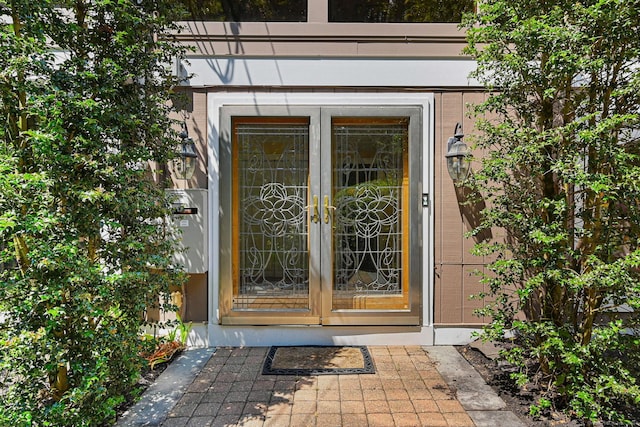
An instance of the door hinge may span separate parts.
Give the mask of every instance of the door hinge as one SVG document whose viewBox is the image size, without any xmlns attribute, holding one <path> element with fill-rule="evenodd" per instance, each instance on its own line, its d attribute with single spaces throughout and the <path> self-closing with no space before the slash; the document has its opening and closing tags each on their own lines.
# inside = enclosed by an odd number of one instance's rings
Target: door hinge
<svg viewBox="0 0 640 427">
<path fill-rule="evenodd" d="M 422 206 L 425 207 L 429 207 L 429 194 L 427 193 L 423 193 L 422 196 Z"/>
</svg>

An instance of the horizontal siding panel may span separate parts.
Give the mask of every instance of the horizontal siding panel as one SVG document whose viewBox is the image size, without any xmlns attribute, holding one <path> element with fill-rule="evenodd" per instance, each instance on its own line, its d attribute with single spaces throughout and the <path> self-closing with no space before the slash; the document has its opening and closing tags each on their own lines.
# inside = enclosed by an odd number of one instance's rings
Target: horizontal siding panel
<svg viewBox="0 0 640 427">
<path fill-rule="evenodd" d="M 479 265 L 473 266 L 465 265 L 463 273 L 463 290 L 462 294 L 463 298 L 463 323 L 468 324 L 474 324 L 483 323 L 483 318 L 474 314 L 474 311 L 483 307 L 484 307 L 484 300 L 477 298 L 471 298 L 484 291 L 484 287 L 481 281 L 481 277 L 475 272 L 478 271 L 483 272 L 483 266 Z"/>
<path fill-rule="evenodd" d="M 459 324 L 463 322 L 463 316 L 462 275 L 463 270 L 462 265 L 442 265 L 437 268 L 439 287 L 438 285 L 435 290 L 435 313 L 438 313 L 436 323 L 443 324 Z"/>
</svg>

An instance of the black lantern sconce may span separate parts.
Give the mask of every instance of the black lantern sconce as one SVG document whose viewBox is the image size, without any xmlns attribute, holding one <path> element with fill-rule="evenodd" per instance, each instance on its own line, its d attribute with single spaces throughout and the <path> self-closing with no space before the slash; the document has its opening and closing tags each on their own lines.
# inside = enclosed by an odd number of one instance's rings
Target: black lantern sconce
<svg viewBox="0 0 640 427">
<path fill-rule="evenodd" d="M 179 152 L 179 160 L 176 165 L 176 172 L 179 178 L 184 179 L 190 179 L 193 175 L 196 169 L 197 157 L 196 147 L 194 141 L 188 134 L 186 123 L 182 123 L 183 130 L 178 134 L 181 139 L 181 148 Z"/>
<path fill-rule="evenodd" d="M 464 181 L 468 176 L 470 169 L 470 152 L 466 144 L 462 140 L 463 136 L 461 123 L 457 123 L 454 132 L 454 136 L 449 138 L 447 142 L 447 152 L 445 155 L 449 175 L 454 182 Z"/>
</svg>

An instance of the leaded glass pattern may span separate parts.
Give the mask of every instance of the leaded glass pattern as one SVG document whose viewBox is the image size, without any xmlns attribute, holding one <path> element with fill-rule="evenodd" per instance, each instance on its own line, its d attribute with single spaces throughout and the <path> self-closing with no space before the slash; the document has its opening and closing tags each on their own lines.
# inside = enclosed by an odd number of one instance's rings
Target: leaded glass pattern
<svg viewBox="0 0 640 427">
<path fill-rule="evenodd" d="M 309 137 L 307 124 L 286 124 L 249 123 L 236 125 L 238 215 L 239 219 L 239 284 L 234 295 L 234 309 L 274 310 L 287 309 L 307 309 L 309 305 L 309 264 L 307 210 L 309 167 Z"/>
<path fill-rule="evenodd" d="M 402 261 L 403 239 L 402 220 L 404 180 L 406 176 L 407 126 L 403 124 L 373 123 L 360 124 L 333 124 L 333 200 L 335 207 L 333 239 L 334 255 L 334 295 L 337 299 L 373 295 L 401 295 L 403 291 L 402 284 Z"/>
</svg>

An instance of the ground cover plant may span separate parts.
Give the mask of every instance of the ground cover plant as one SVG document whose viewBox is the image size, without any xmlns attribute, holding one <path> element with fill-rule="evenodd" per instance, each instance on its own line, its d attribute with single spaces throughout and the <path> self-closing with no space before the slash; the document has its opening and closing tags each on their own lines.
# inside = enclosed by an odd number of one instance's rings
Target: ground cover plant
<svg viewBox="0 0 640 427">
<path fill-rule="evenodd" d="M 181 52 L 166 34 L 174 29 L 175 5 L 167 1 L 105 0 L 0 0 L 0 108 L 3 124 L 0 128 L 0 403 L 0 425 L 31 426 L 79 426 L 108 424 L 115 419 L 115 408 L 136 379 L 144 362 L 139 332 L 145 309 L 173 284 L 180 284 L 181 274 L 170 262 L 176 241 L 166 223 L 169 204 L 161 184 L 162 171 L 152 170 L 150 164 L 164 164 L 175 156 L 177 136 L 170 115 L 172 110 L 171 87 L 176 84 L 169 65 Z"/>
<path fill-rule="evenodd" d="M 532 408 L 532 415 L 556 405 L 589 424 L 601 420 L 617 424 L 630 423 L 628 410 L 640 402 L 638 381 L 640 284 L 640 155 L 639 150 L 640 72 L 640 2 L 635 0 L 527 1 L 488 0 L 478 3 L 478 13 L 465 18 L 469 44 L 466 52 L 479 61 L 475 76 L 490 89 L 485 103 L 475 107 L 481 133 L 475 141 L 478 153 L 484 153 L 467 185 L 475 188 L 486 200 L 483 223 L 476 231 L 491 228 L 505 239 L 477 246 L 477 253 L 493 256 L 485 281 L 491 302 L 481 313 L 494 319 L 485 331 L 488 339 L 511 340 L 502 355 L 519 369 L 511 375 L 522 384 L 532 381 L 544 387 L 545 394 Z"/>
</svg>

